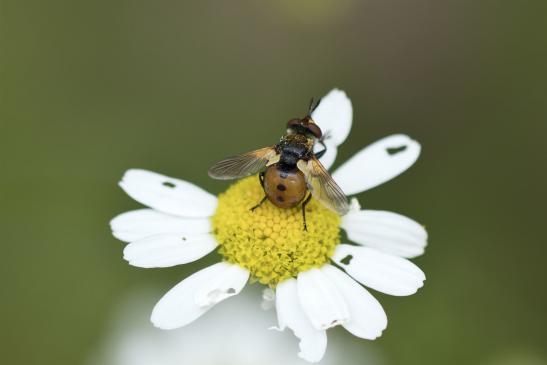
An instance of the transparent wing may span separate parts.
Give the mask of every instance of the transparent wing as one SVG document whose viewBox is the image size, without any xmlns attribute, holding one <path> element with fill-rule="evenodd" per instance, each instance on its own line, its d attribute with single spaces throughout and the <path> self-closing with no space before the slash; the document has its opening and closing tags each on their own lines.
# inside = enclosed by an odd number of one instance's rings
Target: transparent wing
<svg viewBox="0 0 547 365">
<path fill-rule="evenodd" d="M 308 161 L 301 160 L 297 163 L 297 167 L 304 173 L 309 188 L 313 197 L 323 203 L 328 208 L 336 212 L 341 215 L 345 215 L 349 210 L 349 205 L 346 196 L 329 174 L 323 166 L 315 157 Z"/>
<path fill-rule="evenodd" d="M 269 161 L 277 155 L 276 150 L 272 147 L 268 147 L 230 157 L 218 162 L 210 168 L 208 172 L 209 176 L 216 179 L 225 180 L 241 178 L 255 174 L 259 172 L 265 168 Z"/>
</svg>

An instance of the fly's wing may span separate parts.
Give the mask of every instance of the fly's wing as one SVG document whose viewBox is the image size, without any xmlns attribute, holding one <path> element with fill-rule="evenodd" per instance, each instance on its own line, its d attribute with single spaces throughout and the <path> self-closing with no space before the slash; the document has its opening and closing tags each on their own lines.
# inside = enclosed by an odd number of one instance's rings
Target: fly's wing
<svg viewBox="0 0 547 365">
<path fill-rule="evenodd" d="M 209 169 L 208 172 L 209 176 L 216 179 L 227 180 L 240 178 L 252 175 L 257 173 L 264 169 L 270 161 L 276 157 L 277 153 L 273 147 L 268 147 L 230 157 L 218 162 Z"/>
<path fill-rule="evenodd" d="M 336 212 L 341 215 L 345 215 L 349 210 L 349 205 L 345 195 L 320 162 L 315 158 L 308 161 L 300 160 L 297 164 L 298 169 L 304 173 L 309 188 L 314 198 L 318 200 L 331 210 Z"/>
</svg>

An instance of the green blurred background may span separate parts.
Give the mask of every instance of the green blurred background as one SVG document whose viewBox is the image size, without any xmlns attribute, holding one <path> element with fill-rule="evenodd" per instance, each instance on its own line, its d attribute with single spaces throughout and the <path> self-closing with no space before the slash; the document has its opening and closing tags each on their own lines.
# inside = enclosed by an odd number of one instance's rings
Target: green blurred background
<svg viewBox="0 0 547 365">
<path fill-rule="evenodd" d="M 103 336 L 115 304 L 126 293 L 141 287 L 155 287 L 161 294 L 191 272 L 216 260 L 213 256 L 192 265 L 159 270 L 134 269 L 121 259 L 122 244 L 111 237 L 108 222 L 116 214 L 139 207 L 115 185 L 126 169 L 138 166 L 192 181 L 218 194 L 227 184 L 209 179 L 205 169 L 221 157 L 276 142 L 288 118 L 303 115 L 310 97 L 323 95 L 334 86 L 346 90 L 354 104 L 354 127 L 348 140 L 339 151 L 338 164 L 367 144 L 392 133 L 406 133 L 423 143 L 422 157 L 414 167 L 395 180 L 359 196 L 365 207 L 397 211 L 426 224 L 431 240 L 425 256 L 414 260 L 427 274 L 426 286 L 412 297 L 396 298 L 375 293 L 386 309 L 390 322 L 387 332 L 371 345 L 383 351 L 387 364 L 544 364 L 547 350 L 545 330 L 547 320 L 545 212 L 547 105 L 547 1 L 359 1 L 355 0 L 257 1 L 30 1 L 0 0 L 0 150 L 2 167 L 0 225 L 2 234 L 0 363 L 7 364 L 80 364 Z"/>
</svg>

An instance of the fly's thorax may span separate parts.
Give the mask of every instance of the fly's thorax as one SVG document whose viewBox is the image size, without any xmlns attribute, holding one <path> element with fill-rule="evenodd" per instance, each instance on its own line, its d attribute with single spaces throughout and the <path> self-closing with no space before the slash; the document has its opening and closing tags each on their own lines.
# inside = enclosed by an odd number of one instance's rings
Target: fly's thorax
<svg viewBox="0 0 547 365">
<path fill-rule="evenodd" d="M 288 209 L 280 208 L 268 201 L 253 211 L 249 210 L 263 198 L 264 192 L 255 175 L 238 181 L 219 197 L 217 210 L 212 218 L 213 232 L 219 244 L 219 252 L 225 260 L 249 270 L 254 279 L 273 288 L 280 282 L 312 268 L 321 266 L 328 262 L 340 240 L 340 217 L 312 198 L 306 208 L 307 232 L 303 228 L 301 205 Z"/>
<path fill-rule="evenodd" d="M 314 140 L 305 136 L 300 134 L 290 135 L 284 137 L 276 146 L 276 151 L 280 154 L 281 158 L 280 159 L 283 164 L 291 166 L 296 166 L 297 162 L 301 159 L 307 160 L 311 157 Z"/>
<path fill-rule="evenodd" d="M 297 144 L 301 145 L 308 146 L 313 143 L 314 139 L 313 137 L 309 137 L 303 134 L 297 133 L 293 134 L 290 134 L 286 135 L 281 138 L 280 144 Z"/>
</svg>

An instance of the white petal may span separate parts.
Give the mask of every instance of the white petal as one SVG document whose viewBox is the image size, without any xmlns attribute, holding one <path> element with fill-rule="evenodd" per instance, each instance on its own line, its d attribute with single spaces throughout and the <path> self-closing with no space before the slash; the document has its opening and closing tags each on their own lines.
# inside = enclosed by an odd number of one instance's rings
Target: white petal
<svg viewBox="0 0 547 365">
<path fill-rule="evenodd" d="M 408 258 L 412 258 L 423 254 L 427 243 L 428 236 L 424 227 L 412 219 L 396 213 L 386 211 L 370 210 L 362 210 L 358 211 L 351 211 L 341 219 L 341 226 L 347 233 L 349 239 L 353 242 L 375 248 L 384 252 L 398 256 Z"/>
<path fill-rule="evenodd" d="M 299 299 L 303 309 L 314 328 L 318 330 L 327 329 L 346 322 L 349 317 L 348 310 L 344 301 L 341 295 L 331 281 L 327 279 L 323 273 L 318 269 L 312 269 L 299 274 L 297 280 L 297 286 Z"/>
<path fill-rule="evenodd" d="M 315 109 L 311 116 L 321 129 L 324 135 L 333 142 L 335 146 L 339 145 L 345 141 L 350 131 L 352 123 L 352 114 L 353 114 L 351 102 L 344 91 L 337 89 L 333 89 L 321 99 L 319 106 Z"/>
<path fill-rule="evenodd" d="M 332 176 L 344 192 L 348 195 L 353 195 L 372 188 L 381 184 L 397 176 L 409 168 L 417 159 L 420 153 L 421 148 L 419 143 L 411 139 L 408 136 L 399 134 L 390 136 L 380 140 L 366 147 L 351 158 L 336 170 Z"/>
<path fill-rule="evenodd" d="M 217 203 L 217 198 L 194 184 L 148 171 L 139 169 L 130 169 L 124 175 L 119 184 L 127 194 L 137 201 L 145 205 L 165 213 L 186 217 L 210 217 L 214 213 Z"/>
<path fill-rule="evenodd" d="M 114 236 L 122 241 L 129 242 L 144 238 L 149 236 L 168 233 L 189 234 L 203 234 L 211 232 L 211 221 L 207 218 L 183 218 L 170 215 L 151 209 L 140 209 L 120 214 L 111 220 L 110 224 Z"/>
<path fill-rule="evenodd" d="M 354 335 L 361 338 L 373 340 L 381 335 L 383 330 L 387 327 L 387 317 L 380 303 L 364 288 L 340 270 L 330 265 L 325 265 L 321 270 L 338 288 L 349 308 L 350 320 L 343 324 L 344 328 Z"/>
<path fill-rule="evenodd" d="M 214 237 L 209 234 L 192 235 L 170 234 L 165 234 L 161 235 L 150 236 L 133 242 L 127 245 L 124 250 L 124 259 L 128 261 L 130 265 L 145 268 L 170 267 L 195 261 L 203 257 L 215 249 L 218 245 Z"/>
<path fill-rule="evenodd" d="M 299 345 L 300 351 L 298 356 L 310 362 L 318 362 L 323 358 L 327 344 L 326 330 L 316 330 L 309 321 L 298 299 L 297 283 L 295 279 L 289 279 L 279 284 L 276 289 L 276 307 L 279 327 L 282 331 L 286 327 L 290 328 L 300 340 Z"/>
<path fill-rule="evenodd" d="M 174 329 L 188 324 L 198 318 L 219 302 L 231 296 L 238 294 L 242 289 L 247 281 L 249 272 L 235 265 L 224 263 L 217 263 L 198 272 L 185 279 L 174 287 L 161 298 L 154 308 L 151 317 L 152 323 L 157 327 L 163 329 Z"/>
<path fill-rule="evenodd" d="M 400 257 L 389 255 L 367 247 L 351 246 L 346 244 L 342 244 L 337 246 L 336 250 L 332 258 L 340 267 L 344 268 L 349 275 L 362 284 L 386 294 L 398 296 L 405 296 L 413 294 L 422 286 L 425 279 L 425 274 L 414 264 L 406 259 Z"/>
<path fill-rule="evenodd" d="M 327 170 L 334 164 L 337 154 L 337 146 L 344 142 L 350 131 L 352 123 L 352 104 L 345 92 L 337 89 L 333 89 L 325 96 L 321 100 L 319 105 L 312 114 L 312 118 L 319 126 L 323 133 L 323 140 L 327 149 L 326 153 L 319 159 Z M 321 144 L 316 143 L 314 147 L 315 154 L 324 148 Z"/>
</svg>

